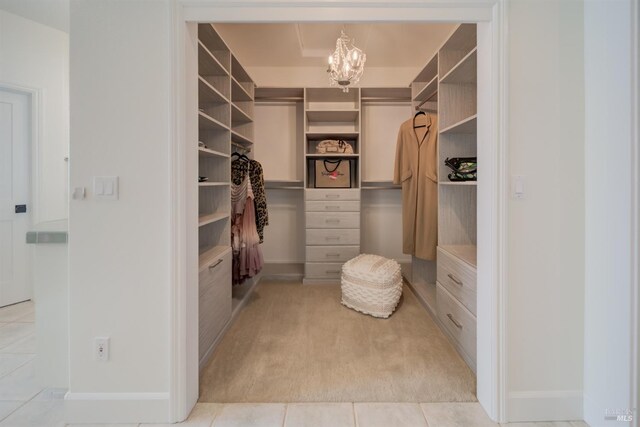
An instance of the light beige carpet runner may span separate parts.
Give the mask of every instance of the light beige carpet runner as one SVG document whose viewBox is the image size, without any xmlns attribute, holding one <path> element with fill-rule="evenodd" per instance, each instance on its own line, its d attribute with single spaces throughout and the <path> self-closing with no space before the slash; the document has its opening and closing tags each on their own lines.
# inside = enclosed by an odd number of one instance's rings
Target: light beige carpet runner
<svg viewBox="0 0 640 427">
<path fill-rule="evenodd" d="M 378 319 L 358 313 L 340 305 L 340 286 L 304 285 L 300 283 L 262 281 L 218 347 L 211 361 L 201 375 L 200 402 L 420 402 L 475 401 L 475 376 L 406 286 L 399 307 L 389 319 Z"/>
</svg>

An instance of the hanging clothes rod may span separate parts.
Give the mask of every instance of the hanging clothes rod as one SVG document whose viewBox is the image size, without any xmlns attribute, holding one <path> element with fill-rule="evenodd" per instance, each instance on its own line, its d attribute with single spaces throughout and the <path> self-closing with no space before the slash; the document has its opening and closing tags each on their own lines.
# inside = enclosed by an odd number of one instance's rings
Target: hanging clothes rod
<svg viewBox="0 0 640 427">
<path fill-rule="evenodd" d="M 254 102 L 279 102 L 277 101 L 284 102 L 297 102 L 302 101 L 305 99 L 302 97 L 256 97 Z"/>
<path fill-rule="evenodd" d="M 411 98 L 397 97 L 363 97 L 360 99 L 364 102 L 411 102 Z"/>
<path fill-rule="evenodd" d="M 428 102 L 430 102 L 431 99 L 437 95 L 438 91 L 436 89 L 435 91 L 422 101 L 417 107 L 421 107 L 423 105 Z"/>
<path fill-rule="evenodd" d="M 231 144 L 233 146 L 242 151 L 246 153 L 250 153 L 251 152 L 251 148 L 248 148 L 238 143 L 232 141 Z"/>
</svg>

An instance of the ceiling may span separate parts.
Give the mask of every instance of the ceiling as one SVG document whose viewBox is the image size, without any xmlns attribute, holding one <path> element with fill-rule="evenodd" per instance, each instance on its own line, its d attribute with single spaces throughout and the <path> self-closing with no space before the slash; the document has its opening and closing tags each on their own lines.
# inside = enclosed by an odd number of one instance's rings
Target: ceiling
<svg viewBox="0 0 640 427">
<path fill-rule="evenodd" d="M 355 38 L 355 45 L 364 51 L 367 56 L 366 64 L 370 67 L 422 67 L 427 62 L 454 28 L 455 24 L 415 24 L 409 23 L 395 24 L 305 24 L 216 24 L 215 27 L 242 64 L 247 67 L 272 66 L 313 66 L 326 65 L 328 56 L 335 48 L 336 40 L 343 28 L 349 37 Z"/>
<path fill-rule="evenodd" d="M 8 12 L 39 23 L 69 33 L 69 0 L 0 0 L 0 9 L 4 10 Z"/>
</svg>

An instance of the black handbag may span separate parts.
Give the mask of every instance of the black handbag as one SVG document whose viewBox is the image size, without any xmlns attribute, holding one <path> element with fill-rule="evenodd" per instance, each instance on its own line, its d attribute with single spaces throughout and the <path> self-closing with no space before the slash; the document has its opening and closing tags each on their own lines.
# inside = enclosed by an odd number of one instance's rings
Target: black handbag
<svg viewBox="0 0 640 427">
<path fill-rule="evenodd" d="M 453 171 L 447 175 L 450 181 L 477 181 L 477 157 L 456 157 L 454 158 L 446 158 L 444 163 Z"/>
</svg>

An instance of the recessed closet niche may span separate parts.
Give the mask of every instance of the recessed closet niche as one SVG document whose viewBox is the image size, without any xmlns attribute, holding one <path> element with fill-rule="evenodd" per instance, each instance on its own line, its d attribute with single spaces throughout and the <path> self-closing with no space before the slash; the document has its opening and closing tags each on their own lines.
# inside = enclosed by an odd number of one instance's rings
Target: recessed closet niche
<svg viewBox="0 0 640 427">
<path fill-rule="evenodd" d="M 397 260 L 401 265 L 405 279 L 425 309 L 423 314 L 432 318 L 474 372 L 476 355 L 476 231 L 477 181 L 451 181 L 445 161 L 452 158 L 472 158 L 477 156 L 477 68 L 476 25 L 466 24 L 453 26 L 441 45 L 424 63 L 412 80 L 376 87 L 360 84 L 346 92 L 327 85 L 271 85 L 252 80 L 251 67 L 245 68 L 213 24 L 199 24 L 198 29 L 198 107 L 199 141 L 187 141 L 199 154 L 199 176 L 207 180 L 199 182 L 200 324 L 200 363 L 204 366 L 260 280 L 274 279 L 300 282 L 301 286 L 319 286 L 339 283 L 342 263 L 361 253 L 373 253 Z M 437 261 L 426 261 L 402 253 L 402 188 L 392 182 L 398 130 L 401 124 L 415 115 L 417 109 L 438 118 L 438 238 Z M 232 287 L 230 273 L 230 168 L 232 153 L 237 150 L 262 164 L 269 214 L 262 247 L 265 264 L 261 274 L 240 287 Z M 323 188 L 317 184 L 318 168 L 334 160 L 348 163 L 349 183 L 344 189 Z M 319 153 L 318 144 L 327 139 L 345 141 L 352 147 L 352 153 Z"/>
</svg>

